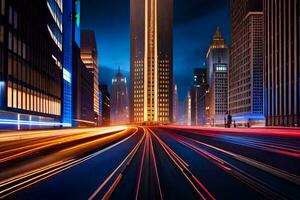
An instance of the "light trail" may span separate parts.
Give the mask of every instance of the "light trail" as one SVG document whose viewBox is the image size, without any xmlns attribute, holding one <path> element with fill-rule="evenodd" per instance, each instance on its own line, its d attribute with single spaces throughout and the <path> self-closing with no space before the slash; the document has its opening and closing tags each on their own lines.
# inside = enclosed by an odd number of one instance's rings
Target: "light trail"
<svg viewBox="0 0 300 200">
<path fill-rule="evenodd" d="M 34 139 L 47 137 L 60 136 L 64 136 L 62 135 L 68 136 L 74 134 L 80 134 L 86 132 L 95 132 L 104 133 L 115 132 L 124 130 L 128 128 L 127 126 L 116 126 L 114 127 L 91 128 L 84 128 L 68 129 L 50 130 L 30 131 L 24 131 L 8 132 L 4 132 L 0 134 L 0 143 L 5 142 L 22 140 L 29 139 Z"/>
<path fill-rule="evenodd" d="M 197 131 L 193 130 L 195 129 L 189 130 L 187 128 L 186 133 L 189 133 L 201 136 L 213 138 L 218 141 L 231 143 L 242 146 L 246 146 L 251 148 L 258 149 L 274 153 L 288 156 L 298 158 L 300 158 L 300 150 L 299 146 L 292 145 L 286 144 L 277 144 L 272 141 L 273 142 L 268 142 L 267 139 L 269 138 L 260 139 L 256 138 L 252 138 L 243 136 L 240 133 L 240 136 L 236 135 L 232 136 L 232 132 L 222 132 L 218 133 L 204 132 L 201 129 L 201 132 Z"/>
<path fill-rule="evenodd" d="M 273 175 L 277 176 L 281 178 L 294 183 L 300 186 L 300 177 L 296 175 L 292 174 L 282 170 L 266 164 L 260 162 L 250 158 L 231 152 L 230 152 L 214 146 L 198 141 L 199 140 L 189 139 L 199 144 L 203 145 L 233 158 L 240 161 L 252 166 L 269 173 Z"/>
<path fill-rule="evenodd" d="M 50 184 L 60 184 L 57 180 L 65 176 L 64 172 L 58 179 L 52 179 L 50 183 L 47 179 L 68 170 L 73 173 L 72 167 L 79 166 L 82 171 L 74 175 L 77 181 L 86 180 L 82 175 L 86 175 L 84 170 L 89 169 L 86 165 L 93 164 L 93 160 L 81 166 L 81 164 L 114 148 L 113 152 L 123 152 L 118 156 L 119 162 L 106 166 L 109 171 L 99 171 L 104 177 L 89 195 L 89 200 L 96 199 L 109 199 L 113 197 L 121 197 L 120 194 L 126 194 L 135 199 L 161 199 L 176 195 L 183 197 L 197 197 L 201 199 L 213 200 L 224 197 L 218 193 L 223 191 L 226 197 L 234 197 L 230 192 L 246 192 L 235 198 L 247 197 L 246 194 L 269 199 L 300 199 L 297 190 L 300 185 L 300 176 L 296 175 L 297 171 L 293 173 L 284 170 L 297 170 L 297 166 L 279 169 L 273 166 L 283 167 L 277 161 L 297 164 L 300 154 L 297 135 L 290 138 L 285 135 L 281 141 L 281 135 L 284 130 L 280 130 L 275 134 L 256 133 L 257 129 L 246 131 L 244 135 L 240 132 L 232 132 L 227 129 L 215 129 L 211 131 L 198 128 L 182 128 L 154 127 L 121 127 L 98 129 L 71 129 L 44 131 L 29 131 L 22 136 L 21 132 L 17 132 L 10 136 L 0 136 L 0 199 L 13 197 L 15 193 L 30 187 L 35 184 L 44 181 Z M 60 185 L 59 192 L 64 193 L 71 189 L 65 185 Z M 275 156 L 264 163 L 264 155 L 269 156 L 270 154 Z M 221 174 L 224 180 L 212 180 Z M 229 185 L 216 184 L 226 180 Z M 209 170 L 208 174 L 200 170 Z M 33 189 L 26 192 L 37 192 Z M 85 182 L 93 187 L 93 183 Z M 254 151 L 258 155 L 253 155 Z M 174 177 L 175 173 L 179 177 Z"/>
<path fill-rule="evenodd" d="M 40 152 L 42 150 L 59 145 L 68 143 L 69 142 L 73 142 L 94 137 L 103 135 L 111 132 L 113 131 L 107 132 L 107 130 L 103 132 L 95 131 L 82 134 L 78 134 L 52 140 L 39 143 L 32 144 L 22 147 L 16 148 L 9 150 L 1 152 L 0 151 L 0 156 L 4 157 L 0 159 L 0 164 L 4 162 L 10 161 L 18 158 L 30 155 L 36 152 Z"/>
<path fill-rule="evenodd" d="M 269 198 L 285 199 L 287 198 L 278 193 L 274 191 L 271 186 L 265 183 L 261 180 L 249 174 L 235 166 L 234 166 L 220 158 L 214 155 L 195 145 L 191 144 L 191 141 L 205 146 L 218 151 L 219 152 L 230 156 L 240 161 L 257 168 L 261 170 L 265 171 L 278 176 L 287 180 L 289 178 L 296 179 L 296 185 L 299 177 L 296 176 L 275 168 L 259 162 L 239 155 L 231 152 L 226 151 L 208 144 L 199 141 L 194 139 L 188 138 L 184 136 L 175 135 L 168 132 L 165 132 L 168 136 L 172 138 L 176 141 L 182 144 L 205 158 L 209 160 L 217 166 L 224 170 L 226 172 L 232 175 L 242 182 Z M 282 177 L 286 175 L 288 177 Z"/>
<path fill-rule="evenodd" d="M 210 132 L 214 134 L 220 134 L 224 133 L 231 134 L 237 134 L 241 135 L 249 134 L 247 135 L 270 136 L 282 137 L 287 138 L 285 137 L 291 138 L 289 137 L 296 138 L 300 139 L 300 130 L 299 128 L 291 129 L 261 128 L 247 128 L 249 129 L 243 128 L 232 128 L 228 129 L 228 128 L 208 127 L 187 126 L 178 126 L 169 125 L 164 127 L 167 128 L 181 131 L 184 130 L 194 130 Z"/>
<path fill-rule="evenodd" d="M 135 195 L 135 200 L 138 200 L 139 190 L 140 190 L 140 186 L 142 175 L 143 168 L 144 164 L 145 155 L 146 151 L 146 146 L 144 143 L 144 146 L 142 154 L 141 161 L 139 167 L 137 182 L 136 186 Z M 144 133 L 146 132 L 145 128 L 143 128 Z"/>
<path fill-rule="evenodd" d="M 149 142 L 150 148 L 150 156 L 152 159 L 153 164 L 155 173 L 155 176 L 159 192 L 160 199 L 162 200 L 163 198 L 161 187 L 160 180 L 159 178 L 157 165 L 154 151 L 153 144 L 151 136 L 152 135 L 148 133 Z"/>
<path fill-rule="evenodd" d="M 138 181 L 136 185 L 137 190 L 136 191 L 135 199 L 142 199 L 148 197 L 148 198 L 163 199 L 163 195 L 162 193 L 161 186 L 156 160 L 156 156 L 155 156 L 151 134 L 147 128 L 144 128 L 144 133 L 145 131 L 146 135 L 143 152 L 142 159 L 138 176 Z M 147 185 L 152 184 L 152 188 Z M 152 177 L 155 179 L 153 180 L 148 177 Z M 150 183 L 149 179 L 153 181 L 152 182 Z M 146 191 L 148 194 L 143 193 Z M 149 189 L 144 189 L 147 188 Z"/>
<path fill-rule="evenodd" d="M 273 142 L 268 142 L 261 139 L 256 139 L 239 137 L 227 136 L 222 136 L 217 139 L 218 140 L 235 144 L 250 147 L 262 150 L 271 152 L 288 156 L 298 158 L 300 158 L 300 151 L 299 146 L 295 146 L 282 144 L 277 144 Z"/>
<path fill-rule="evenodd" d="M 117 175 L 117 172 L 121 170 L 117 177 L 117 180 L 119 175 L 123 175 L 122 174 L 126 168 L 126 166 L 128 166 L 138 150 L 140 146 L 144 140 L 145 136 L 145 132 L 142 137 L 139 141 L 131 151 L 115 169 L 106 179 L 94 192 L 88 199 L 91 200 L 95 199 L 99 193 L 105 187 L 109 181 L 111 181 L 113 177 Z M 111 195 L 112 191 L 115 187 L 114 184 L 116 184 L 120 182 L 118 181 L 114 183 L 113 183 L 111 187 L 114 187 L 110 189 L 105 193 L 104 197 L 107 198 Z M 123 170 L 122 168 L 123 166 Z M 120 176 L 119 178 L 121 178 Z"/>
<path fill-rule="evenodd" d="M 137 132 L 137 128 L 136 131 L 124 139 L 114 144 L 103 149 L 92 154 L 79 159 L 72 159 L 55 163 L 48 166 L 42 167 L 36 170 L 19 175 L 0 182 L 0 199 L 7 197 L 18 191 L 19 191 L 30 186 L 46 179 L 64 171 L 71 168 L 76 166 L 93 158 L 129 140 Z"/>
<path fill-rule="evenodd" d="M 200 180 L 196 178 L 192 172 L 187 168 L 183 162 L 181 162 L 182 158 L 181 158 L 165 143 L 150 129 L 149 130 L 152 134 L 158 141 L 161 146 L 169 157 L 178 168 L 180 171 L 202 199 L 207 200 L 205 199 L 210 199 L 215 200 L 215 198 L 208 190 Z M 178 156 L 173 156 L 176 154 Z M 180 159 L 176 158 L 179 157 Z"/>
</svg>

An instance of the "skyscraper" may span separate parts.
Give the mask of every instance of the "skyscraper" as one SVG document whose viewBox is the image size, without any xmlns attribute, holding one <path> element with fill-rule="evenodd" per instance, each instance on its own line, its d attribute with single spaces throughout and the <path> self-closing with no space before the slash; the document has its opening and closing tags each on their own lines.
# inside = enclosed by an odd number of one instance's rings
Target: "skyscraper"
<svg viewBox="0 0 300 200">
<path fill-rule="evenodd" d="M 177 123 L 179 120 L 179 104 L 178 93 L 178 89 L 177 84 L 174 84 L 173 89 L 173 123 Z"/>
<path fill-rule="evenodd" d="M 192 124 L 192 103 L 190 91 L 189 90 L 187 97 L 185 104 L 186 104 L 186 113 L 185 111 L 186 119 L 186 125 L 191 126 Z"/>
<path fill-rule="evenodd" d="M 114 123 L 128 123 L 129 121 L 129 105 L 127 83 L 126 77 L 121 73 L 120 68 L 119 68 L 118 72 L 112 80 L 112 84 L 111 103 L 111 121 Z"/>
<path fill-rule="evenodd" d="M 221 33 L 219 27 L 218 27 L 213 39 L 212 43 L 207 53 L 206 59 L 207 71 L 207 79 L 209 86 L 208 95 L 209 93 L 209 105 L 207 105 L 208 114 L 207 118 L 208 122 L 212 125 L 219 125 L 224 124 L 224 118 L 228 110 L 228 77 L 229 50 Z"/>
<path fill-rule="evenodd" d="M 97 48 L 96 39 L 94 31 L 88 30 L 84 30 L 82 31 L 81 32 L 81 49 L 80 47 L 81 53 L 80 51 L 82 61 L 93 75 L 94 76 L 93 81 L 94 79 L 94 110 L 96 116 L 97 114 L 96 120 L 98 124 L 99 116 L 99 91 L 98 64 L 98 53 Z"/>
<path fill-rule="evenodd" d="M 246 122 L 250 121 L 250 123 L 255 124 L 261 123 L 264 124 L 263 105 L 263 36 L 263 23 L 262 0 L 231 0 L 231 44 L 229 72 L 229 111 L 235 121 L 242 122 Z"/>
<path fill-rule="evenodd" d="M 300 22 L 300 4 L 299 0 L 264 0 L 264 13 L 265 39 L 264 51 L 265 63 L 264 69 L 265 81 L 265 106 L 266 124 L 272 126 L 300 126 L 300 43 L 300 34 L 299 30 Z"/>
<path fill-rule="evenodd" d="M 202 68 L 195 68 L 194 70 L 193 85 L 190 92 L 191 96 L 191 124 L 194 125 L 204 125 L 206 122 L 205 101 L 205 97 L 206 91 L 208 87 L 206 79 L 206 69 Z"/>
<path fill-rule="evenodd" d="M 63 36 L 64 32 L 63 25 L 63 6 L 62 1 L 38 0 L 27 1 L 25 0 L 1 0 L 0 9 L 0 110 L 0 117 L 1 125 L 10 128 L 28 128 L 52 126 L 61 126 L 62 108 L 62 90 L 63 74 Z"/>
<path fill-rule="evenodd" d="M 74 45 L 73 54 L 74 52 L 73 65 L 73 72 L 72 81 L 73 89 L 72 93 L 73 105 L 73 126 L 93 126 L 97 125 L 95 121 L 94 102 L 94 83 L 93 79 L 94 75 L 87 68 L 83 62 L 80 57 L 80 51 L 76 44 Z"/>
<path fill-rule="evenodd" d="M 173 107 L 172 100 L 173 96 L 172 92 L 173 88 L 172 73 L 173 60 L 172 46 L 173 40 L 172 36 L 173 28 L 173 0 L 131 0 L 131 17 L 130 21 L 131 25 L 131 107 L 131 121 L 136 122 L 159 122 L 166 123 L 171 122 L 173 117 L 172 108 Z"/>
<path fill-rule="evenodd" d="M 103 84 L 99 85 L 99 95 L 101 103 L 100 108 L 102 119 L 102 125 L 106 126 L 110 125 L 110 117 L 111 109 L 110 96 L 107 85 Z"/>
</svg>

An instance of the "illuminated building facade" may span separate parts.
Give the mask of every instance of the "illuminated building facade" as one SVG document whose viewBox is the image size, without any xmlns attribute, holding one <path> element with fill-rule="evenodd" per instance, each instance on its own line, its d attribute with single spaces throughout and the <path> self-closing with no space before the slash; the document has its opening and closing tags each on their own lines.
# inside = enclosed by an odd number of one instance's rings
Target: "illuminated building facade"
<svg viewBox="0 0 300 200">
<path fill-rule="evenodd" d="M 213 39 L 212 43 L 207 53 L 206 59 L 207 71 L 207 79 L 209 87 L 208 91 L 209 97 L 209 104 L 205 106 L 208 114 L 207 119 L 209 124 L 214 126 L 215 125 L 224 125 L 224 118 L 228 110 L 228 72 L 229 54 L 229 50 L 221 33 L 219 27 L 218 27 Z"/>
<path fill-rule="evenodd" d="M 264 103 L 263 86 L 263 23 L 262 0 L 231 0 L 231 44 L 229 74 L 229 111 L 235 121 L 240 122 L 249 122 L 252 124 L 264 124 L 263 103 Z"/>
<path fill-rule="evenodd" d="M 63 3 L 63 33 L 64 31 L 63 38 L 63 76 L 62 99 L 62 123 L 66 126 L 72 126 L 72 102 L 72 74 L 73 66 L 72 68 L 73 62 L 73 44 L 74 36 L 73 32 L 74 20 L 72 16 L 74 12 L 74 2 L 71 0 L 64 0 Z"/>
<path fill-rule="evenodd" d="M 0 3 L 0 119 L 0 124 L 9 128 L 16 128 L 20 129 L 27 128 L 38 128 L 44 126 L 60 126 L 65 125 L 61 122 L 62 110 L 62 92 L 63 76 L 64 63 L 63 60 L 63 0 L 34 0 L 30 1 L 24 0 L 1 0 Z"/>
<path fill-rule="evenodd" d="M 96 39 L 94 31 L 88 30 L 84 30 L 82 31 L 81 32 L 81 45 L 80 50 L 81 58 L 83 62 L 93 75 L 94 85 L 94 110 L 96 118 L 96 123 L 99 123 L 99 90 L 98 63 L 98 53 L 97 48 Z"/>
<path fill-rule="evenodd" d="M 205 95 L 208 88 L 207 82 L 206 79 L 206 72 L 207 70 L 203 68 L 195 68 L 194 70 L 193 85 L 190 91 L 191 97 L 191 124 L 194 125 L 205 125 L 206 121 L 205 102 Z"/>
<path fill-rule="evenodd" d="M 110 120 L 111 106 L 110 96 L 107 85 L 103 84 L 101 84 L 100 86 L 99 84 L 99 89 L 100 95 L 98 96 L 102 99 L 100 100 L 102 104 L 101 103 L 100 108 L 102 119 L 102 124 L 103 126 L 107 126 L 110 125 L 111 119 Z"/>
<path fill-rule="evenodd" d="M 173 89 L 173 123 L 178 123 L 179 119 L 179 105 L 178 90 L 177 84 L 174 84 Z"/>
<path fill-rule="evenodd" d="M 119 68 L 118 72 L 112 80 L 112 84 L 111 103 L 111 119 L 112 123 L 117 123 L 115 124 L 122 123 L 128 123 L 129 121 L 129 105 L 127 83 L 126 77 L 121 73 L 120 68 Z"/>
<path fill-rule="evenodd" d="M 73 68 L 72 85 L 73 113 L 73 126 L 93 126 L 97 125 L 95 121 L 94 102 L 94 78 L 93 80 L 94 75 L 87 68 L 83 62 L 80 57 L 80 50 L 76 44 L 74 44 L 73 53 L 74 58 L 73 59 Z"/>
<path fill-rule="evenodd" d="M 300 22 L 300 4 L 299 0 L 265 0 L 263 5 L 264 9 L 264 34 L 265 38 L 264 53 L 265 61 L 264 65 L 265 85 L 265 106 L 266 124 L 270 126 L 300 126 L 300 43 L 300 34 L 299 30 Z"/>
<path fill-rule="evenodd" d="M 190 91 L 189 91 L 187 96 L 186 103 L 186 125 L 191 126 L 192 124 L 192 101 Z"/>
<path fill-rule="evenodd" d="M 153 122 L 168 123 L 172 121 L 173 115 L 172 110 L 173 106 L 172 102 L 173 98 L 172 92 L 173 88 L 172 74 L 173 58 L 172 46 L 173 40 L 172 34 L 173 30 L 173 0 L 131 0 L 131 17 L 130 21 L 131 25 L 131 98 L 131 121 L 136 123 L 145 122 Z"/>
<path fill-rule="evenodd" d="M 70 66 L 72 66 L 71 75 L 72 91 L 69 91 L 69 86 L 68 81 L 65 81 L 63 93 L 64 97 L 64 110 L 68 110 L 71 105 L 72 109 L 72 126 L 95 126 L 94 99 L 94 82 L 93 75 L 87 68 L 83 62 L 80 56 L 81 37 L 80 26 L 80 0 L 67 0 L 68 3 L 72 2 L 72 10 L 73 14 L 70 15 L 70 13 L 65 6 L 64 13 L 65 17 L 64 20 L 68 21 L 66 24 L 64 39 L 65 43 L 64 48 L 72 52 L 70 55 L 70 53 L 64 54 L 65 60 L 65 68 L 70 69 Z M 72 20 L 71 26 L 70 23 L 68 23 Z M 70 99 L 70 93 L 72 94 Z M 65 116 L 63 118 L 65 121 Z"/>
</svg>

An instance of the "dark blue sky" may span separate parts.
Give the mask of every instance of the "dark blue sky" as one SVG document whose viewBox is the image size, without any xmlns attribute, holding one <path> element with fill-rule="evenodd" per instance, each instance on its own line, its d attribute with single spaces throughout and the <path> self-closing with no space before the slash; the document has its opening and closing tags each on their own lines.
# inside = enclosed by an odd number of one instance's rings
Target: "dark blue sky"
<svg viewBox="0 0 300 200">
<path fill-rule="evenodd" d="M 202 67 L 205 60 L 205 56 L 216 28 L 219 25 L 224 36 L 227 42 L 229 42 L 230 30 L 229 5 L 229 0 L 174 0 L 174 75 L 175 81 L 178 85 L 180 98 L 183 101 L 192 82 L 193 67 Z M 124 73 L 129 77 L 130 59 L 130 23 L 129 19 L 130 13 L 130 0 L 81 0 L 81 27 L 84 29 L 92 29 L 96 31 L 97 43 L 99 53 L 100 75 L 101 82 L 111 83 L 111 79 L 119 65 Z"/>
</svg>

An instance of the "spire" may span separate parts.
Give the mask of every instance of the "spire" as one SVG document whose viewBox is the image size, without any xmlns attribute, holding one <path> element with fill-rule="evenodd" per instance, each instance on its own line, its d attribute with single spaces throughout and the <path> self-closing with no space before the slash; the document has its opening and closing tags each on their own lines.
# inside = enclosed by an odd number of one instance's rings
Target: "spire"
<svg viewBox="0 0 300 200">
<path fill-rule="evenodd" d="M 223 39 L 222 32 L 221 34 L 220 28 L 218 25 L 217 28 L 216 32 L 214 36 L 214 39 Z"/>
<path fill-rule="evenodd" d="M 120 69 L 120 66 L 118 66 L 118 70 L 116 74 L 116 77 L 118 77 L 122 78 L 123 76 Z"/>
<path fill-rule="evenodd" d="M 219 27 L 218 25 L 214 36 L 213 39 L 211 47 L 214 48 L 225 48 L 227 47 L 225 41 L 224 37 L 223 37 Z"/>
</svg>

